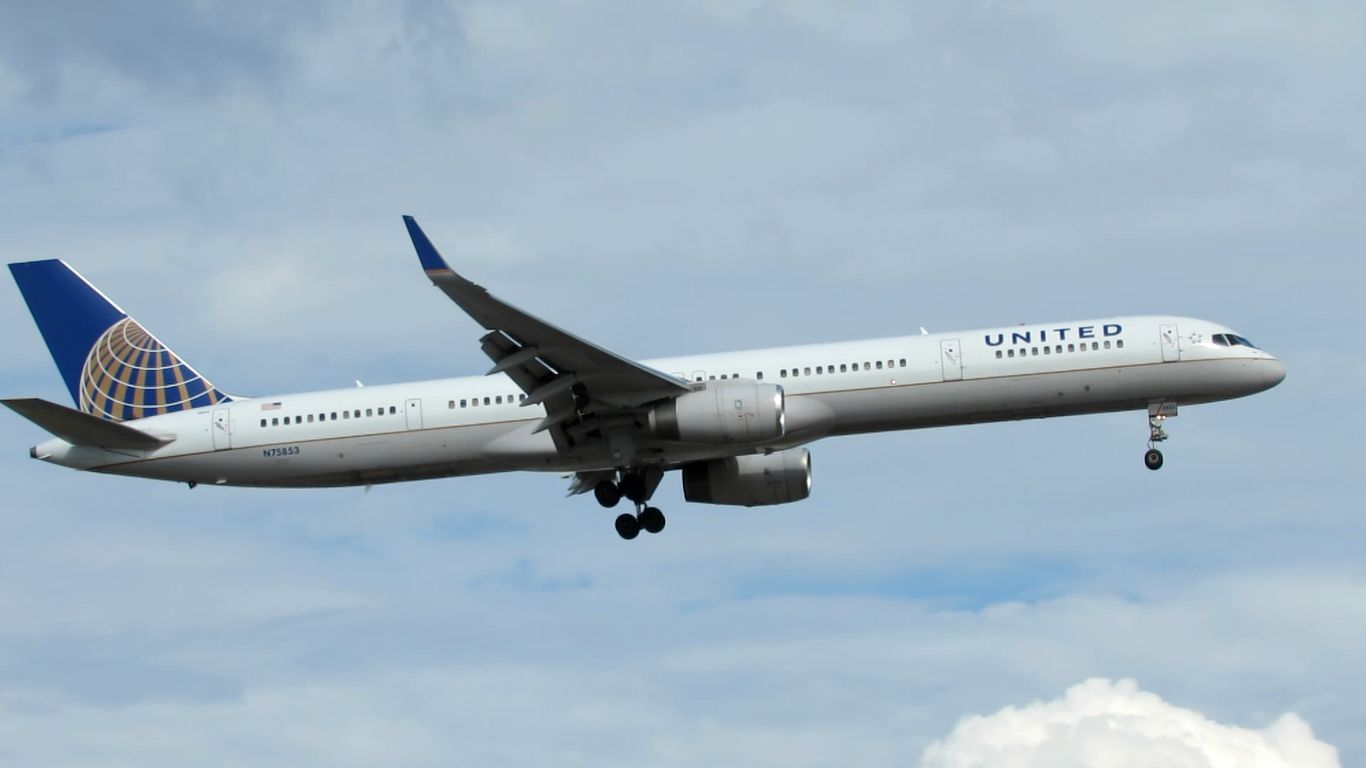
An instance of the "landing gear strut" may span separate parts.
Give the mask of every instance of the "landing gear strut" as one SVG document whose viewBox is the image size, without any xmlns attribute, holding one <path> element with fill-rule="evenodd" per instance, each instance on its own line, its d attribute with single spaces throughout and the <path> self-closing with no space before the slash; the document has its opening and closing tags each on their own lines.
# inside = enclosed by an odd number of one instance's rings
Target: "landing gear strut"
<svg viewBox="0 0 1366 768">
<path fill-rule="evenodd" d="M 1161 468 L 1165 462 L 1162 452 L 1155 447 L 1157 443 L 1167 440 L 1168 436 L 1163 425 L 1166 418 L 1177 415 L 1177 407 L 1175 403 L 1156 403 L 1150 405 L 1148 411 L 1150 432 L 1147 450 L 1144 455 L 1145 466 L 1149 469 L 1155 471 Z"/>
<path fill-rule="evenodd" d="M 616 506 L 623 497 L 635 503 L 636 513 L 623 513 L 615 519 L 615 528 L 621 539 L 634 540 L 642 530 L 652 534 L 661 532 L 665 528 L 666 518 L 660 509 L 646 504 L 662 477 L 662 471 L 656 468 L 647 468 L 643 470 L 622 472 L 617 481 L 603 480 L 594 487 L 594 495 L 601 505 L 608 508 Z"/>
</svg>

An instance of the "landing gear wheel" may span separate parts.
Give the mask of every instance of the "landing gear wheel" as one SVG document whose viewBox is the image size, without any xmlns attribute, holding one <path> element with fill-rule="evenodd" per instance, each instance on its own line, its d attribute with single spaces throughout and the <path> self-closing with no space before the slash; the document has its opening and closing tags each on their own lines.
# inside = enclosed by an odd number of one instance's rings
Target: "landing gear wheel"
<svg viewBox="0 0 1366 768">
<path fill-rule="evenodd" d="M 623 494 L 616 484 L 608 480 L 603 480 L 596 484 L 594 488 L 594 494 L 596 499 L 600 505 L 606 508 L 611 508 L 616 506 L 620 501 Z"/>
<path fill-rule="evenodd" d="M 635 515 L 628 513 L 623 513 L 616 518 L 615 523 L 616 530 L 620 537 L 625 540 L 631 540 L 637 537 L 641 529 L 641 524 Z"/>
<path fill-rule="evenodd" d="M 1145 452 L 1144 458 L 1144 462 L 1148 469 L 1156 471 L 1162 467 L 1164 463 L 1164 458 L 1162 452 L 1154 448 L 1151 448 Z"/>
<path fill-rule="evenodd" d="M 665 517 L 661 510 L 655 507 L 646 507 L 638 516 L 640 527 L 649 533 L 656 534 L 660 532 L 664 529 L 666 522 Z"/>
<path fill-rule="evenodd" d="M 646 485 L 643 477 L 636 473 L 630 473 L 623 476 L 618 484 L 621 494 L 626 498 L 638 504 L 643 503 L 646 499 Z"/>
</svg>

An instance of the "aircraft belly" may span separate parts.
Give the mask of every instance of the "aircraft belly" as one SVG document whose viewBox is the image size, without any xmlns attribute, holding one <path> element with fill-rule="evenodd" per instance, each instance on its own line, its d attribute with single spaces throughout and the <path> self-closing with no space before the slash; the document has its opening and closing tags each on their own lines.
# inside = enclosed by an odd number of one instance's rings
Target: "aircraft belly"
<svg viewBox="0 0 1366 768">
<path fill-rule="evenodd" d="M 303 440 L 296 443 L 276 443 L 104 466 L 97 471 L 184 482 L 251 486 L 304 487 L 371 484 L 392 481 L 527 469 L 550 469 L 554 446 L 549 443 L 550 456 L 545 455 L 544 446 L 530 446 L 535 450 L 487 455 L 485 448 L 521 427 L 527 422 L 502 422 L 496 423 L 342 438 Z"/>
<path fill-rule="evenodd" d="M 888 388 L 812 394 L 836 415 L 831 434 L 847 434 L 1114 411 L 1145 409 L 1150 402 L 1159 401 L 1193 404 L 1244 396 L 1259 380 L 1252 361 L 1223 359 L 1094 369 L 900 386 Z"/>
</svg>

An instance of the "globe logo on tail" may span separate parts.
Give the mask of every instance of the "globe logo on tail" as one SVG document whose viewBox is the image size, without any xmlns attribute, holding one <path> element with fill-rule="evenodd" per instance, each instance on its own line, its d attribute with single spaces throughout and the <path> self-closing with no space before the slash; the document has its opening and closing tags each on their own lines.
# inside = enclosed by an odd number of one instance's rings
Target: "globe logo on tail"
<svg viewBox="0 0 1366 768">
<path fill-rule="evenodd" d="M 231 400 L 130 317 L 125 317 L 108 328 L 92 346 L 81 373 L 80 382 L 80 410 L 108 420 L 124 421 L 220 403 Z"/>
</svg>

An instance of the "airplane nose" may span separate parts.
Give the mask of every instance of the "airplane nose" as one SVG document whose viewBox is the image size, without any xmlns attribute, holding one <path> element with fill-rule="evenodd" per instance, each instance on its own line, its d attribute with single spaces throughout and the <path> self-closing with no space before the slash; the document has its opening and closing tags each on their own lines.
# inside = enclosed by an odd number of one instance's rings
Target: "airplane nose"
<svg viewBox="0 0 1366 768">
<path fill-rule="evenodd" d="M 1286 377 L 1286 370 L 1283 364 L 1279 361 L 1274 359 L 1268 359 L 1263 362 L 1263 374 L 1265 383 L 1268 388 L 1278 385 Z"/>
</svg>

